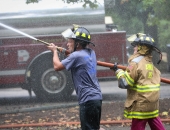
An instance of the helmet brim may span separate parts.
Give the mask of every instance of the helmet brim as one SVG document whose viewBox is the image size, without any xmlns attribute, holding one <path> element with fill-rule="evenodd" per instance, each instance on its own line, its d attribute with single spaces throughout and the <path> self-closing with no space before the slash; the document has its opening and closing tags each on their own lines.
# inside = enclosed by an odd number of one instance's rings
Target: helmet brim
<svg viewBox="0 0 170 130">
<path fill-rule="evenodd" d="M 136 34 L 134 34 L 127 38 L 128 39 L 126 40 L 130 42 L 132 46 L 137 46 L 135 45 L 138 43 L 134 42 L 136 38 L 137 38 L 147 34 L 139 33 L 138 33 Z M 137 36 L 138 34 L 138 37 Z"/>
<path fill-rule="evenodd" d="M 92 44 L 93 46 L 95 46 L 95 44 L 89 41 L 86 40 L 82 40 L 83 39 L 75 38 L 76 39 L 80 40 L 81 41 L 87 42 L 88 44 Z M 74 39 L 74 38 L 73 38 Z"/>
</svg>

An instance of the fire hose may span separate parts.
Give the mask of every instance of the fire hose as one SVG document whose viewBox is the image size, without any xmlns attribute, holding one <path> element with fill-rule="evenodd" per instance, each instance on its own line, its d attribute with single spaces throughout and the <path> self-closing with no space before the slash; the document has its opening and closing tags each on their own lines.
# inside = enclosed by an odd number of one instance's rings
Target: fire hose
<svg viewBox="0 0 170 130">
<path fill-rule="evenodd" d="M 97 65 L 100 66 L 106 67 L 110 68 L 114 66 L 114 64 L 106 62 L 97 61 Z M 67 56 L 70 52 L 64 48 L 56 46 L 57 50 L 61 52 L 65 52 L 65 53 Z M 170 84 L 170 80 L 165 78 L 161 78 L 161 82 L 163 82 L 169 84 Z M 118 65 L 116 66 L 120 69 L 126 70 L 126 66 Z M 49 45 L 50 45 L 50 44 L 44 41 L 38 39 L 36 40 L 44 44 Z"/>
<path fill-rule="evenodd" d="M 0 125 L 0 129 L 13 128 L 29 127 L 36 127 L 51 126 L 56 126 L 60 125 L 58 126 L 65 125 L 78 125 L 81 123 L 79 122 L 55 122 L 49 123 L 51 122 L 48 122 L 44 123 L 40 123 L 24 124 L 14 124 Z M 109 125 L 120 124 L 131 123 L 131 120 L 114 120 L 110 121 L 101 121 L 100 124 L 103 125 Z M 160 120 L 164 123 L 169 123 L 170 121 L 170 119 L 162 119 Z"/>
<path fill-rule="evenodd" d="M 48 43 L 39 39 L 36 38 L 32 36 L 20 31 L 16 29 L 6 25 L 2 23 L 0 23 L 0 27 L 1 26 L 8 29 L 18 33 L 25 36 L 30 38 L 34 40 L 42 43 L 48 46 L 49 45 L 51 44 L 49 43 Z M 106 67 L 110 68 L 114 66 L 114 64 L 106 62 L 97 61 L 97 65 L 100 66 Z M 64 48 L 56 46 L 56 49 L 60 52 L 62 52 L 66 54 L 67 56 L 70 52 Z M 170 80 L 165 78 L 161 78 L 161 82 L 165 83 L 170 84 Z M 121 65 L 117 65 L 117 67 L 121 69 L 126 70 L 126 67 Z"/>
</svg>

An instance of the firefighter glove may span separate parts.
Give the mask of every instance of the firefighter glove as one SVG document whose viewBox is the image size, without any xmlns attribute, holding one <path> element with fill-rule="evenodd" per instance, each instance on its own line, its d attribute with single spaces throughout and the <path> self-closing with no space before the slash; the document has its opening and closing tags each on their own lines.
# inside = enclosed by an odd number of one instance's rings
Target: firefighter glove
<svg viewBox="0 0 170 130">
<path fill-rule="evenodd" d="M 112 70 L 116 72 L 118 69 L 117 64 L 119 63 L 115 63 L 113 67 L 109 68 Z"/>
</svg>

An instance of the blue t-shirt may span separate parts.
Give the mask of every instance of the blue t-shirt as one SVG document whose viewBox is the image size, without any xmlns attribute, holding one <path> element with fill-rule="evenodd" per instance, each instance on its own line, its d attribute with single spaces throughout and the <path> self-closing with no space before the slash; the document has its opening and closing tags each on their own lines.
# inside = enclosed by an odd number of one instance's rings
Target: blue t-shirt
<svg viewBox="0 0 170 130">
<path fill-rule="evenodd" d="M 90 100 L 102 100 L 102 95 L 101 90 L 99 85 L 98 80 L 96 76 L 96 68 L 97 64 L 95 52 L 93 50 L 89 49 L 84 49 L 82 50 L 73 52 L 65 59 L 61 61 L 67 70 L 71 70 L 72 77 L 74 84 L 76 93 L 78 98 L 79 104 L 83 103 Z"/>
</svg>

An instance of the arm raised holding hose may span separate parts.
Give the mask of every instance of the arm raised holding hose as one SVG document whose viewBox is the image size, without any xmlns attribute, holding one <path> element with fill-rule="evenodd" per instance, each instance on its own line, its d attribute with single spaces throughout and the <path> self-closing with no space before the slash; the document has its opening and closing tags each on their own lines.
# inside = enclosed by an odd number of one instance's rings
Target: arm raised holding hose
<svg viewBox="0 0 170 130">
<path fill-rule="evenodd" d="M 66 55 L 70 54 L 70 52 L 64 48 L 56 46 L 52 43 L 48 43 L 39 39 L 36 39 L 36 41 L 40 42 L 48 46 L 53 46 L 53 47 L 49 47 L 50 50 L 53 48 L 57 49 L 58 51 Z M 54 46 L 55 46 L 56 47 L 54 47 Z"/>
<path fill-rule="evenodd" d="M 61 62 L 60 63 L 59 57 L 57 51 L 58 50 L 61 52 L 58 48 L 58 47 L 53 44 L 54 43 L 49 43 L 51 44 L 48 44 L 47 48 L 52 51 L 53 55 L 53 63 L 54 69 L 58 71 L 61 70 L 65 69 L 65 68 Z M 56 50 L 56 48 L 57 48 L 57 49 Z M 64 49 L 63 48 L 63 50 L 64 50 Z"/>
</svg>

